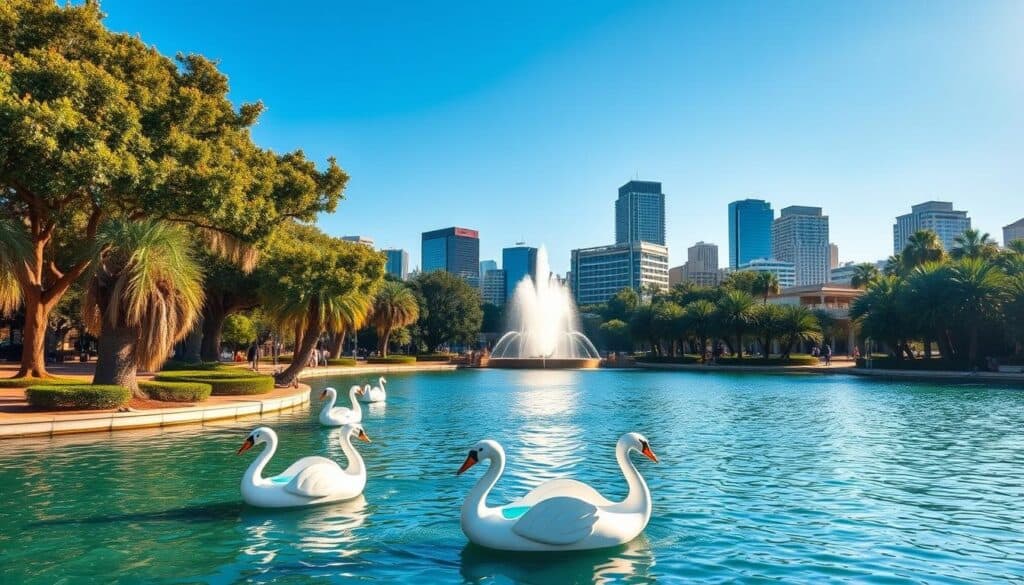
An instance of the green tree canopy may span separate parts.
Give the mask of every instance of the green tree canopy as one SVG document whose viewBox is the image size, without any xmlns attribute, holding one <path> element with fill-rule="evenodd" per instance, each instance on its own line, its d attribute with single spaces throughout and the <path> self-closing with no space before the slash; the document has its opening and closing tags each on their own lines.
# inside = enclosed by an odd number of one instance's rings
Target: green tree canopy
<svg viewBox="0 0 1024 585">
<path fill-rule="evenodd" d="M 222 342 L 237 350 L 247 346 L 257 339 L 257 331 L 251 319 L 245 315 L 241 314 L 232 314 L 225 319 L 223 329 Z"/>
<path fill-rule="evenodd" d="M 434 271 L 421 274 L 410 282 L 419 300 L 419 317 L 417 323 L 418 336 L 430 351 L 436 350 L 445 343 L 472 343 L 481 329 L 483 315 L 479 291 L 470 285 L 463 279 L 444 271 Z"/>
</svg>

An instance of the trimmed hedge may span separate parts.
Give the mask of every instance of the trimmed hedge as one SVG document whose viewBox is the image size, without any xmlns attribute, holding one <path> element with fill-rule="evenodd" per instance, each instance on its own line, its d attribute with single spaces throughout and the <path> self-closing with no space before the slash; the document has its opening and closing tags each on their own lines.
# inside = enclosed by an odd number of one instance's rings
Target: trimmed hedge
<svg viewBox="0 0 1024 585">
<path fill-rule="evenodd" d="M 0 388 L 25 388 L 42 385 L 48 386 L 69 385 L 80 385 L 84 383 L 82 380 L 63 378 L 39 378 L 22 377 L 18 378 L 0 378 Z"/>
<path fill-rule="evenodd" d="M 293 354 L 282 354 L 278 356 L 277 360 L 279 364 L 286 364 L 291 362 L 293 358 Z M 273 363 L 273 356 L 260 356 L 260 362 L 267 363 Z"/>
<path fill-rule="evenodd" d="M 331 358 L 326 361 L 329 366 L 349 366 L 349 367 L 357 365 L 357 360 L 354 358 Z"/>
<path fill-rule="evenodd" d="M 50 410 L 57 409 L 108 409 L 117 408 L 127 404 L 131 397 L 131 391 L 127 388 L 114 385 L 101 385 L 80 384 L 76 385 L 42 385 L 26 388 L 26 395 L 28 402 L 31 406 Z"/>
<path fill-rule="evenodd" d="M 175 360 L 167 360 L 162 367 L 160 371 L 205 371 L 225 369 L 229 366 L 220 362 L 186 362 Z"/>
<path fill-rule="evenodd" d="M 274 389 L 274 377 L 261 375 L 254 372 L 243 370 L 222 370 L 206 372 L 201 371 L 161 373 L 154 377 L 157 382 L 193 382 L 211 385 L 213 395 L 244 395 L 261 394 L 269 392 Z"/>
<path fill-rule="evenodd" d="M 141 381 L 138 387 L 151 398 L 155 400 L 170 402 L 198 402 L 206 400 L 211 395 L 212 386 L 207 383 L 184 381 L 173 382 L 159 381 Z"/>
<path fill-rule="evenodd" d="M 436 353 L 434 354 L 420 354 L 415 356 L 416 361 L 421 362 L 448 362 L 453 358 L 452 354 L 442 353 Z"/>
<path fill-rule="evenodd" d="M 401 355 L 392 355 L 394 356 L 382 357 L 371 357 L 367 359 L 367 364 L 385 364 L 400 365 L 416 363 L 417 359 L 415 356 Z"/>
</svg>

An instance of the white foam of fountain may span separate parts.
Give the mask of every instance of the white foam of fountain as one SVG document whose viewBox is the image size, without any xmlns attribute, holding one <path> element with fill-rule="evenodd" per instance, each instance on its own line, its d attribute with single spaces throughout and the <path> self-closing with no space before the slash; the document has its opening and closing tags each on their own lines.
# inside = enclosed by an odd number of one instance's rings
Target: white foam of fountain
<svg viewBox="0 0 1024 585">
<path fill-rule="evenodd" d="M 536 258 L 537 279 L 525 278 L 516 285 L 509 307 L 508 320 L 511 329 L 499 339 L 491 354 L 491 358 L 541 358 L 548 359 L 571 358 L 598 358 L 599 354 L 588 338 L 580 331 L 579 320 L 575 304 L 568 290 L 550 271 L 546 248 L 542 246 L 538 249 Z"/>
</svg>

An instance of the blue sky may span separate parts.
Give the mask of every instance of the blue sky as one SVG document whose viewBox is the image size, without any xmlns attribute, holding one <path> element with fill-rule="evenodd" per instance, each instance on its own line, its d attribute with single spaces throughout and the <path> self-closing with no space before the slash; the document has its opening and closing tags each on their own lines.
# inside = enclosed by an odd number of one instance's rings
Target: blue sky
<svg viewBox="0 0 1024 585">
<path fill-rule="evenodd" d="M 318 161 L 335 154 L 352 178 L 339 211 L 319 222 L 330 234 L 368 234 L 381 246 L 405 247 L 419 265 L 419 232 L 458 224 L 481 231 L 481 258 L 500 258 L 500 249 L 519 240 L 547 244 L 555 271 L 566 271 L 571 248 L 612 243 L 615 189 L 631 177 L 664 182 L 669 243 L 672 266 L 685 260 L 685 248 L 700 239 L 720 244 L 720 262 L 726 263 L 726 203 L 749 196 L 768 199 L 776 210 L 791 204 L 820 205 L 831 218 L 831 234 L 843 260 L 876 260 L 890 255 L 893 217 L 928 199 L 950 200 L 970 213 L 975 225 L 1001 241 L 1001 227 L 1024 214 L 1024 2 L 612 2 L 314 2 L 305 0 L 233 2 L 103 0 L 111 29 L 137 33 L 164 53 L 195 52 L 220 60 L 237 102 L 262 99 L 268 108 L 254 134 L 260 144 L 282 151 L 301 148 Z"/>
</svg>

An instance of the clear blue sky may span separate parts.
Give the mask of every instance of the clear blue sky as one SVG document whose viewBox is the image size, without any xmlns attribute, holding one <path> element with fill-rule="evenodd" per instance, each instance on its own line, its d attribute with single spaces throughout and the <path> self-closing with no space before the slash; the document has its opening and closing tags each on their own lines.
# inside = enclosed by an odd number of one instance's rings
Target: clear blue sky
<svg viewBox="0 0 1024 585">
<path fill-rule="evenodd" d="M 685 261 L 685 248 L 700 239 L 720 244 L 720 262 L 726 262 L 726 203 L 744 197 L 766 198 L 776 210 L 791 204 L 823 205 L 842 260 L 876 260 L 890 255 L 893 217 L 926 199 L 950 200 L 969 211 L 976 225 L 1001 241 L 1001 226 L 1024 216 L 1024 2 L 612 2 L 495 2 L 177 1 L 172 3 L 104 0 L 112 29 L 137 33 L 166 54 L 194 51 L 220 60 L 237 102 L 262 99 L 268 108 L 254 134 L 260 144 L 280 150 L 302 148 L 318 161 L 335 154 L 352 178 L 339 212 L 320 221 L 329 234 L 369 234 L 379 245 L 407 248 L 413 267 L 419 264 L 420 231 L 457 225 L 481 230 L 481 258 L 500 258 L 500 248 L 521 239 L 548 246 L 555 271 L 568 269 L 570 249 L 613 242 L 613 204 L 618 186 L 632 177 L 662 181 L 667 194 L 668 234 L 672 266 Z"/>
</svg>

